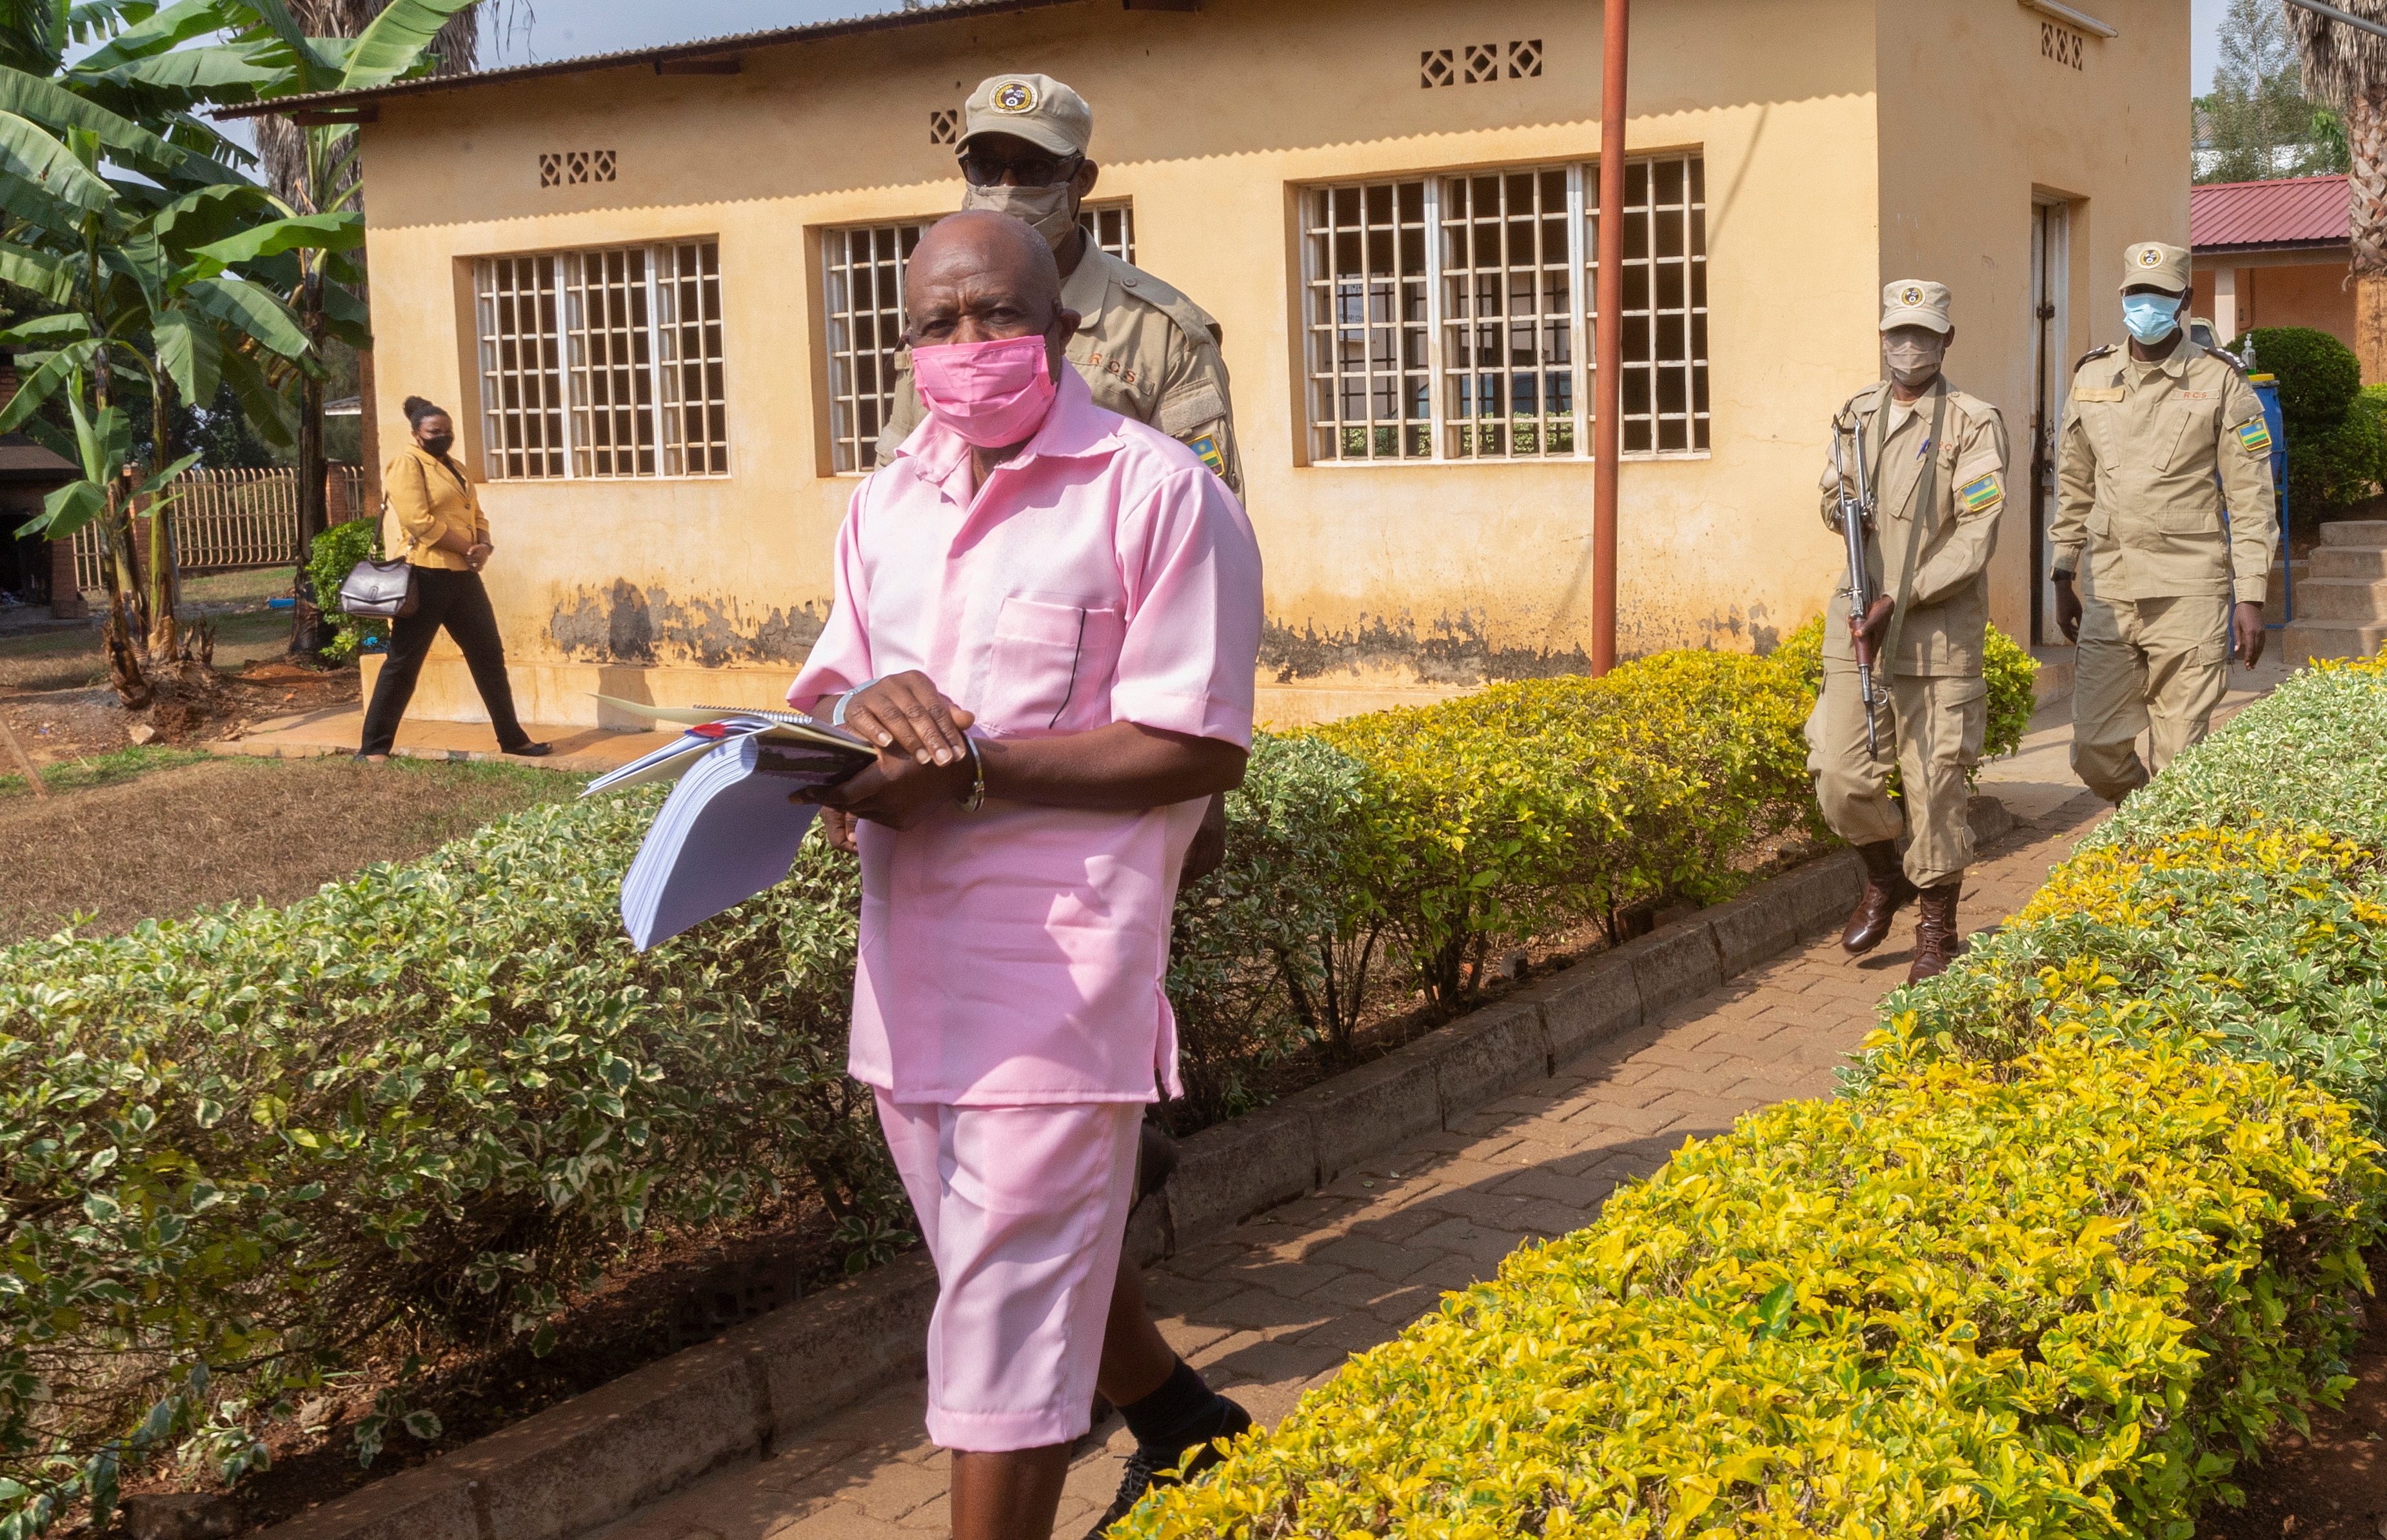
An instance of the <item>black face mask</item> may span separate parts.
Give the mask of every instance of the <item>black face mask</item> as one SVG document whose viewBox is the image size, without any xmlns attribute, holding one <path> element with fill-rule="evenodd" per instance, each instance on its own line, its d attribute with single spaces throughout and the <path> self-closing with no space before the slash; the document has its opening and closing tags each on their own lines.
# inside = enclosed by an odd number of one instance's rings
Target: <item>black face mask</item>
<svg viewBox="0 0 2387 1540">
<path fill-rule="evenodd" d="M 423 448 L 436 456 L 445 457 L 452 447 L 455 441 L 452 434 L 430 436 L 420 441 Z"/>
</svg>

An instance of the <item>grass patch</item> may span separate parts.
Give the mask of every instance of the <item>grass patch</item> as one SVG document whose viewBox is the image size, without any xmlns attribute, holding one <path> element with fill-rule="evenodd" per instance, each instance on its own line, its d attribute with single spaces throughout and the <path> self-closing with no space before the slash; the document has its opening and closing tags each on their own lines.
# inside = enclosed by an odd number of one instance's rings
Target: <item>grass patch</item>
<svg viewBox="0 0 2387 1540">
<path fill-rule="evenodd" d="M 214 757 L 203 750 L 148 745 L 126 747 L 105 754 L 49 764 L 43 769 L 44 785 L 52 791 L 78 790 L 120 783 L 153 771 L 198 763 Z M 32 789 L 23 775 L 0 775 L 0 799 L 18 798 L 32 800 Z"/>
</svg>

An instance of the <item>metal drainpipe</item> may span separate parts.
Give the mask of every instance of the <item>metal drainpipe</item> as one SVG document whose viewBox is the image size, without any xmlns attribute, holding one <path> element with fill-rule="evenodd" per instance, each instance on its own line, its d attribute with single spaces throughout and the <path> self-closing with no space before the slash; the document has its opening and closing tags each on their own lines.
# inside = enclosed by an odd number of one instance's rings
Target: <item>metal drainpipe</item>
<svg viewBox="0 0 2387 1540">
<path fill-rule="evenodd" d="M 1597 676 L 1607 674 L 1615 664 L 1618 541 L 1618 477 L 1621 448 L 1622 280 L 1629 0 L 1603 0 L 1603 94 L 1599 160 L 1595 398 L 1595 499 L 1593 537 L 1592 674 Z"/>
</svg>

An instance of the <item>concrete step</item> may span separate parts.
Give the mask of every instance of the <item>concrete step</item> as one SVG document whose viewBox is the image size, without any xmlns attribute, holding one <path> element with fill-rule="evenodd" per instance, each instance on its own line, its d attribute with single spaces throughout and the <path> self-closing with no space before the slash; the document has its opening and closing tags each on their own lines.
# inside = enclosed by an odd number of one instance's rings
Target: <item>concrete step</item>
<svg viewBox="0 0 2387 1540">
<path fill-rule="evenodd" d="M 2387 521 L 2339 521 L 2321 524 L 2319 527 L 2320 539 L 2325 546 L 2346 546 L 2374 548 L 2387 548 Z"/>
<path fill-rule="evenodd" d="M 2387 548 L 2343 546 L 2324 546 L 2315 549 L 2309 561 L 2295 562 L 2294 577 L 2300 584 L 2308 575 L 2318 578 L 2369 578 L 2387 577 Z"/>
<path fill-rule="evenodd" d="M 2363 623 L 2387 622 L 2387 579 L 2325 578 L 2315 577 L 2297 583 L 2292 593 L 2295 619 Z"/>
<path fill-rule="evenodd" d="M 2270 573 L 2264 609 L 2266 625 L 2279 625 L 2286 620 L 2285 608 L 2290 582 L 2300 592 L 2303 586 L 2314 574 L 2312 561 L 2299 560 L 2286 564 L 2286 571 L 2276 565 Z"/>
<path fill-rule="evenodd" d="M 2075 675 L 2075 649 L 2068 645 L 2056 645 L 2034 647 L 2031 650 L 2039 665 L 2033 680 L 2034 709 L 2068 700 L 2072 693 Z"/>
<path fill-rule="evenodd" d="M 2352 622 L 2300 619 L 2286 625 L 2282 638 L 2284 660 L 2292 668 L 2316 658 L 2356 658 L 2371 656 L 2387 644 L 2387 622 L 2362 624 Z"/>
</svg>

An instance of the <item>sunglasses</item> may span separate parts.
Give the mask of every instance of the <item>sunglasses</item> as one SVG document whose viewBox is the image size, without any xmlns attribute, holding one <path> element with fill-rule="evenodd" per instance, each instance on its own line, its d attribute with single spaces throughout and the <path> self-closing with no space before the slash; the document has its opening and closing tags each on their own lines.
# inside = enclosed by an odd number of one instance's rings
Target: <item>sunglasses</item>
<svg viewBox="0 0 2387 1540">
<path fill-rule="evenodd" d="M 1072 180 L 1085 162 L 1082 154 L 1066 157 L 1030 156 L 1008 159 L 979 153 L 964 153 L 959 158 L 959 166 L 966 182 L 978 188 L 1001 185 L 1008 174 L 1014 184 L 1022 187 L 1044 187 Z"/>
</svg>

